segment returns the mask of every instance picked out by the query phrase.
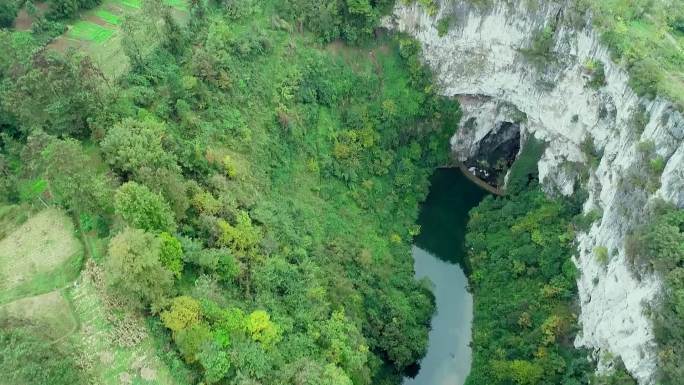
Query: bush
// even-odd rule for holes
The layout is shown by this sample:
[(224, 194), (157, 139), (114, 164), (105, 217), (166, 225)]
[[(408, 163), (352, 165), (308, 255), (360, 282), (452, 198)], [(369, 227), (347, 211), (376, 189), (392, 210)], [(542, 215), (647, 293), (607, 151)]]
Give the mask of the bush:
[(635, 92), (640, 96), (652, 98), (656, 96), (663, 77), (661, 68), (656, 60), (649, 58), (644, 58), (633, 64), (630, 68), (630, 85)]
[(448, 32), (452, 22), (452, 18), (450, 17), (442, 17), (437, 23), (436, 28), (438, 32), (438, 35), (441, 37), (445, 36)]
[(597, 246), (594, 250), (593, 252), (597, 262), (604, 266), (608, 264), (609, 257), (608, 250), (605, 246)]
[(585, 65), (585, 70), (590, 77), (590, 79), (587, 84), (591, 88), (598, 89), (606, 85), (605, 71), (605, 67), (604, 63), (598, 60), (594, 59), (589, 59)]

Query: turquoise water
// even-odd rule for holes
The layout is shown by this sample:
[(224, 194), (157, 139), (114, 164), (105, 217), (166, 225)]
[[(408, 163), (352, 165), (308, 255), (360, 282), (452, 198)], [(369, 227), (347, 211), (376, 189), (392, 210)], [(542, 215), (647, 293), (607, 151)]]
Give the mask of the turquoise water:
[(472, 296), (467, 290), (467, 279), (464, 271), (465, 263), (464, 241), (469, 210), (477, 205), (487, 194), (484, 190), (468, 180), (458, 169), (438, 169), (432, 177), (430, 193), (421, 208), (419, 219), (421, 233), (415, 240), (413, 249), (414, 265), (417, 278), (428, 277), (432, 283), (436, 302), (436, 313), (432, 318), (428, 352), (420, 363), (420, 368), (415, 378), (404, 378), (403, 385), (462, 385), (469, 372), (471, 363), (471, 351), (470, 347), (473, 306)]

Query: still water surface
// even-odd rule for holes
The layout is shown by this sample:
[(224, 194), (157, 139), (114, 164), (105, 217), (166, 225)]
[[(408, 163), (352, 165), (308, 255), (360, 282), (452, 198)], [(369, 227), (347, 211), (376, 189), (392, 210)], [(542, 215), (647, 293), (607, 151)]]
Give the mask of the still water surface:
[(467, 290), (467, 279), (464, 272), (465, 264), (464, 240), (469, 210), (474, 207), (488, 194), (469, 180), (457, 169), (438, 169), (432, 177), (430, 193), (421, 208), (419, 219), (421, 234), (416, 238), (413, 250), (414, 264), (417, 278), (428, 277), (432, 283), (436, 302), (436, 313), (432, 319), (428, 351), (426, 355), (420, 363), (420, 369), (415, 378), (404, 378), (403, 385), (462, 385), (467, 377), (471, 364), (471, 351), (470, 347), (473, 304), (472, 296)]

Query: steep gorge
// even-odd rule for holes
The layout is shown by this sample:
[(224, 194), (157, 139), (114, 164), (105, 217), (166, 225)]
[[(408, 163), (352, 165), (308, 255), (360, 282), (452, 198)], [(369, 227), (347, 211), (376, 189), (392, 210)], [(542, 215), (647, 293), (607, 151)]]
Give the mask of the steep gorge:
[[(650, 100), (638, 97), (630, 88), (628, 74), (611, 60), (611, 56), (592, 27), (571, 21), (571, 3), (539, 5), (536, 9), (522, 2), (518, 5), (500, 3), (485, 11), (463, 2), (444, 1), (432, 16), (420, 4), (397, 5), (392, 16), (384, 21), (385, 26), (409, 34), (422, 44), (425, 62), (433, 69), (441, 94), (460, 99), (464, 113), (461, 129), (452, 139), (453, 152), (463, 162), (476, 156), (489, 134), (512, 124), (519, 126), (521, 143), (530, 135), (545, 142), (547, 147), (538, 165), (540, 182), (549, 194), (569, 195), (582, 191), (588, 193), (583, 209), (597, 218), (588, 230), (577, 234), (578, 248), (575, 261), (581, 272), (578, 284), (581, 313), (578, 318), (582, 329), (574, 344), (594, 349), (596, 357), (619, 356), (627, 369), (641, 384), (652, 384), (657, 367), (654, 335), (647, 311), (662, 289), (660, 279), (652, 274), (635, 275), (625, 253), (624, 241), (629, 232), (641, 224), (648, 206), (659, 198), (684, 207), (684, 120), (671, 103), (663, 99)], [(545, 30), (553, 33), (548, 52), (533, 52)], [(592, 84), (591, 63), (599, 63), (606, 81)], [(658, 158), (665, 164), (662, 170), (654, 171), (649, 166), (649, 160)], [(444, 19), (450, 20), (450, 29), (440, 34), (437, 24)], [(597, 248), (609, 251), (607, 260), (596, 257)], [(610, 367), (609, 360), (599, 360), (600, 370)]]

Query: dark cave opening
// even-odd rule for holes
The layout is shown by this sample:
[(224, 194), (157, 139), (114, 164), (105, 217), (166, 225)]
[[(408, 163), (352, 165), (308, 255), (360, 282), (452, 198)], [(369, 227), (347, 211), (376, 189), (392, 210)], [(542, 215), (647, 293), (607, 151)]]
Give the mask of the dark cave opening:
[(502, 121), (497, 124), (496, 128), (487, 134), (481, 141), (476, 153), (464, 162), (465, 167), (474, 175), (488, 184), (496, 188), (503, 188), (505, 181), (504, 179), (511, 166), (515, 161), (521, 146), (521, 141), (520, 124), (512, 122)]

